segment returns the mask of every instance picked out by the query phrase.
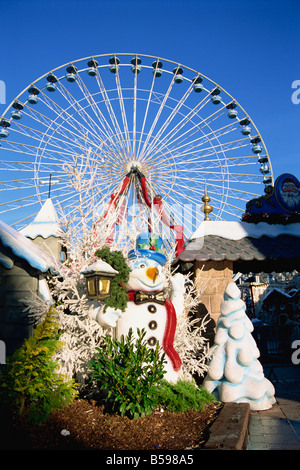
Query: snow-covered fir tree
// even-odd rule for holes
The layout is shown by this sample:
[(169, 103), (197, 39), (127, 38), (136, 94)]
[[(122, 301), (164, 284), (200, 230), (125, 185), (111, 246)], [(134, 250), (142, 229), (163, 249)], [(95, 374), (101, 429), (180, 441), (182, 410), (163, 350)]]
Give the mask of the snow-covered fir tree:
[(254, 339), (252, 336), (253, 327), (252, 323), (245, 312), (246, 308), (245, 304), (242, 300), (240, 291), (234, 282), (228, 284), (224, 296), (224, 301), (221, 305), (221, 313), (217, 323), (215, 339), (215, 343), (211, 351), (211, 358), (208, 373), (204, 381), (204, 386), (210, 393), (215, 393), (220, 400), (224, 402), (246, 402), (250, 404), (250, 409), (255, 410), (260, 410), (269, 409), (275, 402), (274, 394), (275, 392), (273, 385), (264, 375), (262, 366), (258, 359), (260, 354)]

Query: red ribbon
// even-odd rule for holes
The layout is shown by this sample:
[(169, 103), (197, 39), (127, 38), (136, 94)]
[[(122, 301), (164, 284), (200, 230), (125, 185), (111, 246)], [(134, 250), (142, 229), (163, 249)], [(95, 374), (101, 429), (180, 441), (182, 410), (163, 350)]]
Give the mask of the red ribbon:
[[(163, 223), (171, 229), (176, 231), (176, 257), (182, 252), (184, 248), (183, 229), (182, 225), (172, 225), (170, 224), (166, 215), (164, 211), (162, 201), (159, 199), (154, 198), (154, 205)], [(141, 176), (140, 180), (144, 199), (149, 208), (153, 203), (149, 199), (146, 187), (146, 180), (145, 176)]]

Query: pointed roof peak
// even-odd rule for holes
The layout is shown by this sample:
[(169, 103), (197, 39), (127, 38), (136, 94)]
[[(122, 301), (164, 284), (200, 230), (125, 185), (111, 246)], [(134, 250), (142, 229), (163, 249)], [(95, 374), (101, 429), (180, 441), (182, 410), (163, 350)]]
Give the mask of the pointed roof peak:
[(47, 198), (45, 202), (36, 216), (33, 222), (34, 223), (43, 223), (54, 222), (59, 223), (59, 219), (58, 218), (57, 213), (53, 204), (51, 198)]
[(62, 230), (59, 223), (59, 219), (51, 198), (47, 198), (35, 218), (30, 224), (20, 231), (23, 235), (29, 238), (33, 239), (39, 236), (46, 238), (51, 236), (58, 237), (62, 234)]

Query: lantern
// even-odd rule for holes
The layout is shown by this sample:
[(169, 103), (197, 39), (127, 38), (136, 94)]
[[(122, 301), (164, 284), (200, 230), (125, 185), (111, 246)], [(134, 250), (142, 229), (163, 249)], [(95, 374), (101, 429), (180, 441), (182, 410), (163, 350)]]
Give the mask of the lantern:
[(101, 301), (106, 299), (110, 295), (111, 287), (111, 279), (119, 272), (114, 269), (107, 263), (100, 259), (81, 272), (86, 279), (87, 290), (88, 292), (88, 297), (93, 300)]

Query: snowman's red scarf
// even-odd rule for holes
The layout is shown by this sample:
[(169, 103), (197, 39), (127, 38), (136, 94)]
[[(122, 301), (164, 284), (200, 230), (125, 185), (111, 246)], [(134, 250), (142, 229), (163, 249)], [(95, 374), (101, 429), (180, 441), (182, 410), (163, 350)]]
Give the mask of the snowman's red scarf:
[[(167, 313), (167, 318), (164, 337), (163, 338), (163, 342), (162, 347), (164, 351), (170, 359), (172, 363), (174, 371), (178, 371), (183, 363), (182, 362), (178, 354), (175, 350), (173, 346), (174, 338), (176, 329), (177, 321), (175, 309), (171, 301), (167, 299), (165, 301), (165, 305)], [(134, 301), (134, 292), (127, 292), (127, 295), (130, 301)]]

